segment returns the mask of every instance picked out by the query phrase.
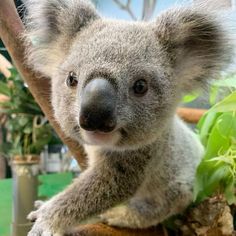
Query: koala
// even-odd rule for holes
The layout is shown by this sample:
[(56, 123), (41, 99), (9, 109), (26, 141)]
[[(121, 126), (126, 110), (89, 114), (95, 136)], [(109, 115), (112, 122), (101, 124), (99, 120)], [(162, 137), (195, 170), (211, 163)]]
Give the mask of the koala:
[(146, 228), (157, 224), (176, 214), (181, 214), (193, 200), (193, 188), (196, 170), (204, 151), (197, 137), (176, 114), (176, 109), (183, 95), (197, 88), (206, 86), (209, 79), (214, 78), (232, 61), (232, 46), (225, 28), (213, 13), (197, 6), (181, 6), (165, 11), (152, 22), (132, 22), (102, 18), (88, 0), (25, 0), (28, 13), (25, 23), (26, 27), (25, 40), (31, 44), (27, 56), (29, 64), (36, 70), (51, 79), (52, 91), (52, 102), (55, 118), (67, 136), (79, 141), (87, 153), (88, 168), (66, 189), (29, 214), (28, 218), (36, 221), (27, 236), (63, 235), (77, 225), (95, 216), (101, 221), (112, 226), (134, 228)]

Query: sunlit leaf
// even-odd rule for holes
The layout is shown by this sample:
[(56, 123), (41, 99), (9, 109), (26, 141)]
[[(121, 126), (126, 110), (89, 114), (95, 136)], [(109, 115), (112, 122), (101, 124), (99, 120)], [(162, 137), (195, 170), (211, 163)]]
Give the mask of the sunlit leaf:
[(217, 118), (216, 123), (213, 127), (211, 132), (207, 141), (205, 158), (207, 159), (218, 156), (219, 151), (225, 152), (230, 146), (230, 144), (231, 144), (229, 139), (224, 137), (219, 131), (218, 128), (218, 122), (221, 122), (221, 118), (224, 114)]
[(235, 115), (231, 112), (227, 112), (223, 114), (222, 115), (217, 123), (217, 128), (220, 134), (225, 138), (230, 138), (232, 136), (236, 135), (236, 113)]
[(211, 86), (210, 90), (209, 99), (210, 104), (213, 105), (216, 103), (217, 96), (219, 89), (217, 86)]
[(206, 161), (210, 162), (214, 162), (219, 161), (223, 162), (232, 166), (233, 164), (234, 166), (234, 161), (232, 159), (225, 156), (219, 156), (217, 157), (211, 158), (211, 159)]
[(216, 104), (216, 105), (211, 108), (211, 110), (217, 112), (221, 112), (236, 111), (236, 91), (232, 93), (220, 102)]
[(236, 88), (236, 74), (235, 74), (233, 75), (232, 75), (229, 77), (225, 79), (219, 80), (214, 81), (214, 86), (223, 87), (229, 87)]
[(222, 113), (218, 113), (210, 111), (206, 113), (205, 113), (203, 117), (202, 117), (197, 125), (199, 132), (200, 139), (204, 146), (208, 145), (207, 144), (208, 137), (214, 124), (217, 119), (221, 114)]

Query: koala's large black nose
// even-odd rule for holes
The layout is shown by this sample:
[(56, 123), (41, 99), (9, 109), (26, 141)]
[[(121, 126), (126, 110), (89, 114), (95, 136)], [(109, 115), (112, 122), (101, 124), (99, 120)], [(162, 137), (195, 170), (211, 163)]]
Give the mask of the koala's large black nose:
[(82, 128), (88, 131), (96, 131), (109, 132), (113, 130), (116, 126), (116, 92), (114, 86), (108, 81), (102, 78), (97, 78), (90, 81), (85, 87), (82, 93), (81, 100), (81, 107), (79, 119), (80, 125)]

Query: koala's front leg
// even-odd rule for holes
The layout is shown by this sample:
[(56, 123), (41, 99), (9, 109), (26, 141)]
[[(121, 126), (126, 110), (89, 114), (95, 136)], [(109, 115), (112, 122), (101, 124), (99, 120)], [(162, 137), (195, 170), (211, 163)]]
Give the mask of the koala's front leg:
[(143, 173), (142, 168), (137, 170), (133, 167), (138, 163), (133, 164), (126, 161), (124, 165), (122, 163), (111, 163), (109, 159), (109, 163), (105, 161), (92, 168), (87, 170), (70, 186), (63, 192), (54, 197), (43, 205), (35, 212), (31, 213), (32, 218), (37, 218), (32, 230), (29, 232), (28, 236), (60, 235), (82, 221), (94, 215), (99, 214), (104, 211), (129, 198), (136, 190), (140, 184), (143, 178)]
[(167, 187), (161, 191), (155, 191), (147, 196), (140, 194), (133, 198), (128, 201), (125, 205), (121, 205), (108, 210), (100, 216), (103, 221), (110, 225), (119, 227), (138, 228), (145, 228), (156, 225), (162, 222), (172, 215), (178, 214), (182, 213), (192, 200), (192, 194), (191, 185), (187, 183), (176, 183), (172, 185)]
[(150, 226), (155, 225), (155, 217), (153, 217), (153, 213), (157, 207), (158, 205), (154, 203), (155, 204), (149, 204), (146, 199), (140, 199), (135, 201), (135, 206), (133, 206), (128, 203), (125, 205), (121, 205), (113, 208), (100, 215), (100, 217), (104, 223), (113, 226), (131, 228), (146, 228)]

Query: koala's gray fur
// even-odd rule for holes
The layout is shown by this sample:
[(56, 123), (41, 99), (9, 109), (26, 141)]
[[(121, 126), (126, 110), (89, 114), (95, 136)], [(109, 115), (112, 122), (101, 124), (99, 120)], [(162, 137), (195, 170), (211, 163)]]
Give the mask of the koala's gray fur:
[[(206, 84), (206, 80), (215, 77), (231, 60), (231, 46), (224, 28), (214, 15), (197, 7), (181, 7), (166, 11), (153, 22), (129, 22), (101, 18), (90, 3), (84, 0), (26, 0), (28, 12), (26, 37), (32, 44), (28, 57), (34, 68), (52, 79), (52, 102), (57, 120), (67, 135), (77, 140), (83, 144), (88, 155), (89, 166), (73, 184), (29, 215), (29, 219), (37, 219), (29, 235), (60, 235), (77, 224), (95, 215), (100, 215), (101, 219), (111, 225), (134, 228), (145, 228), (159, 223), (171, 216), (182, 212), (192, 200), (193, 185), (196, 168), (203, 154), (203, 149), (197, 138), (175, 114), (176, 108), (183, 94), (193, 89)], [(116, 111), (117, 127), (114, 132), (108, 133), (104, 140), (89, 135), (79, 124), (79, 117), (84, 90), (88, 82), (100, 76), (115, 86), (116, 94)], [(139, 78), (145, 78), (149, 87), (148, 93), (141, 97), (135, 97), (132, 93), (132, 85)], [(78, 84), (76, 88), (68, 88), (65, 82), (70, 71), (77, 74)]]

